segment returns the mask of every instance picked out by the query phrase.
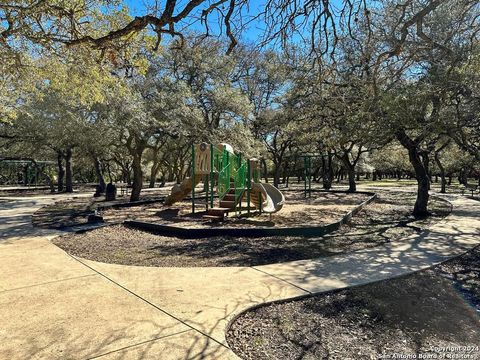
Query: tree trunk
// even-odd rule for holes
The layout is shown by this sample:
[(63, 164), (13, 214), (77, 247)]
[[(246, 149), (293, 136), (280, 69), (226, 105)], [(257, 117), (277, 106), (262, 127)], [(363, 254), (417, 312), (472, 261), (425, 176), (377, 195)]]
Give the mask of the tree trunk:
[(159, 164), (154, 162), (152, 165), (150, 173), (149, 188), (153, 188), (155, 187), (156, 179), (158, 172), (160, 168)]
[(317, 183), (320, 181), (320, 174), (319, 176), (321, 168), (319, 165), (318, 167), (316, 167), (313, 173), (313, 181)]
[(73, 191), (73, 182), (72, 159), (72, 149), (68, 147), (65, 153), (65, 192), (70, 193), (74, 192)]
[(55, 193), (55, 187), (53, 181), (51, 177), (45, 173), (43, 173), (44, 176), (50, 189), (50, 193)]
[(343, 154), (340, 158), (346, 170), (347, 170), (347, 174), (349, 183), (349, 187), (348, 192), (356, 192), (356, 184), (355, 163), (351, 164), (348, 154)]
[(268, 177), (267, 164), (265, 159), (263, 158), (262, 157), (261, 161), (263, 168), (265, 182), (268, 183)]
[(289, 163), (290, 162), (286, 161), (282, 169), (282, 182), (288, 189), (288, 179)]
[(278, 188), (280, 182), (280, 178), (281, 166), (280, 164), (274, 163), (274, 170), (273, 185)]
[(466, 187), (468, 184), (468, 173), (466, 169), (464, 169), (466, 168), (462, 169), (462, 185), (463, 183)]
[(429, 179), (428, 184), (428, 190), (430, 190), (431, 186), (431, 176), (429, 171), (429, 167), (430, 161), (428, 153), (424, 152), (423, 152), (421, 156), (421, 159), (427, 175), (428, 179)]
[(327, 190), (331, 190), (334, 175), (333, 170), (332, 163), (332, 159), (333, 155), (329, 151), (326, 161), (322, 156), (323, 174), (323, 188)]
[(397, 138), (402, 145), (408, 150), (410, 162), (414, 168), (417, 181), (417, 196), (413, 211), (413, 215), (417, 217), (423, 217), (428, 215), (429, 185), (429, 176), (422, 160), (418, 152), (417, 144), (408, 137), (402, 130), (401, 132), (397, 133)]
[(33, 161), (37, 174), (42, 175), (45, 179), (46, 180), (49, 187), (51, 193), (55, 193), (55, 187), (52, 178), (46, 173), (44, 168), (42, 168), (34, 161)]
[(102, 173), (101, 166), (100, 162), (97, 157), (94, 157), (94, 167), (98, 183), (99, 183), (100, 191), (102, 193), (104, 193), (106, 188), (106, 184)]
[(64, 189), (64, 181), (65, 171), (63, 167), (63, 157), (61, 153), (58, 153), (57, 156), (58, 175), (58, 179), (57, 188), (58, 192), (62, 192)]
[(419, 172), (416, 171), (417, 175), (418, 188), (417, 191), (417, 197), (414, 208), (413, 215), (416, 216), (423, 217), (428, 215), (429, 185), (429, 180), (428, 176), (425, 171), (422, 171), (419, 167)]
[(466, 170), (463, 168), (462, 168), (459, 173), (458, 180), (460, 184), (466, 186), (468, 183), (468, 176), (466, 174)]
[(347, 168), (348, 173), (349, 187), (348, 192), (356, 192), (356, 183), (355, 172), (355, 168), (352, 166), (351, 166)]
[(131, 202), (139, 200), (142, 187), (143, 183), (143, 174), (141, 166), (142, 151), (134, 151), (133, 160), (133, 165), (132, 163), (133, 171), (133, 181), (131, 195), (130, 200)]
[(439, 158), (438, 153), (435, 153), (435, 161), (440, 171), (441, 181), (441, 193), (446, 193), (446, 179), (445, 170)]
[(29, 167), (28, 164), (23, 167), (23, 184), (24, 186), (28, 186), (29, 185), (28, 172)]

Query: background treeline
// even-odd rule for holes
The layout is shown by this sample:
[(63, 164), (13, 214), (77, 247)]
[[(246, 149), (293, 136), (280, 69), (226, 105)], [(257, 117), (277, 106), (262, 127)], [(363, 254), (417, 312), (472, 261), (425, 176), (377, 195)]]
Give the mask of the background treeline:
[[(161, 43), (148, 29), (140, 28), (111, 38), (106, 47), (80, 40), (73, 47), (43, 31), (44, 43), (31, 35), (33, 25), (25, 24), (17, 33), (25, 29), (23, 47), (7, 39), (0, 48), (2, 59), (0, 90), (1, 183), (18, 181), (18, 174), (9, 173), (9, 161), (18, 159), (32, 160), (38, 176), (58, 191), (72, 191), (75, 182), (98, 182), (103, 188), (108, 181), (132, 183), (131, 201), (138, 200), (142, 186), (180, 180), (189, 175), (191, 143), (227, 143), (248, 157), (258, 157), (262, 160), (264, 176), (273, 178), (275, 185), (301, 180), (304, 175), (302, 153), (321, 155), (312, 160), (312, 176), (327, 189), (337, 180), (348, 179), (349, 191), (355, 191), (358, 179), (410, 178), (418, 181), (418, 196), (414, 211), (415, 215), (426, 215), (428, 208), (428, 191), (432, 180), (439, 179), (443, 187), (457, 177), (464, 184), (471, 178), (480, 178), (480, 85), (479, 6), (475, 1), (450, 1), (363, 2), (338, 13), (338, 18), (318, 31), (303, 30), (309, 44), (284, 42), (258, 47), (231, 37), (206, 37), (196, 33), (184, 33), (170, 41)], [(123, 10), (90, 18), (87, 30), (95, 34), (114, 26), (126, 26), (132, 20)], [(22, 15), (0, 5), (0, 15), (7, 19)], [(11, 36), (3, 24), (3, 38)], [(39, 161), (50, 161), (49, 165), (39, 165)], [(283, 18), (279, 16), (277, 25), (281, 27)], [(278, 31), (281, 39), (287, 32)]]

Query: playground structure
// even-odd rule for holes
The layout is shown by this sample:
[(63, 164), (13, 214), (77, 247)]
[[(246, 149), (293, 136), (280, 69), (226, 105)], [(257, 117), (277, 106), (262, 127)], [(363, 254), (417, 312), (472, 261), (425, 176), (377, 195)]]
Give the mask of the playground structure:
[[(191, 193), (192, 213), (195, 213), (196, 192), (195, 187), (202, 181), (204, 182), (205, 202), (207, 213), (204, 219), (222, 221), (227, 213), (233, 212), (240, 213), (245, 209), (249, 215), (252, 210), (271, 214), (281, 210), (285, 201), (284, 195), (274, 186), (260, 182), (260, 165), (258, 159), (243, 159), (241, 154), (235, 154), (231, 146), (223, 143), (217, 146), (210, 144), (203, 143), (192, 145), (192, 156), (191, 177), (185, 179), (179, 184), (174, 185), (169, 196), (165, 200), (165, 205), (169, 206), (184, 199)], [(219, 200), (219, 207), (214, 207), (215, 191)], [(246, 203), (244, 208), (242, 202)]]
[(301, 154), (303, 155), (299, 155), (299, 157), (303, 158), (304, 170), (303, 168), (304, 176), (304, 197), (307, 198), (311, 198), (312, 194), (312, 189), (311, 185), (312, 179), (312, 158), (321, 158), (324, 156), (320, 154)]

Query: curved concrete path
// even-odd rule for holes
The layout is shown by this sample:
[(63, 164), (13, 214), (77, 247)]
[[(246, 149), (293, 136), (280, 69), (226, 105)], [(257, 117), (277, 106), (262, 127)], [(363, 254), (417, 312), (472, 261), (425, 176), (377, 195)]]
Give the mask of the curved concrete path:
[(126, 266), (100, 263), (70, 256), (52, 244), (49, 239), (59, 233), (35, 229), (29, 224), (30, 214), (42, 205), (53, 200), (47, 197), (22, 199), (0, 203), (0, 319), (0, 359), (83, 359), (87, 358), (114, 359), (233, 359), (237, 357), (228, 349), (225, 339), (225, 327), (235, 315), (256, 304), (361, 284), (406, 274), (434, 265), (466, 251), (480, 243), (480, 202), (452, 196), (453, 212), (446, 218), (422, 233), (392, 243), (384, 247), (360, 251), (328, 258), (254, 267), (208, 268), (161, 268)]

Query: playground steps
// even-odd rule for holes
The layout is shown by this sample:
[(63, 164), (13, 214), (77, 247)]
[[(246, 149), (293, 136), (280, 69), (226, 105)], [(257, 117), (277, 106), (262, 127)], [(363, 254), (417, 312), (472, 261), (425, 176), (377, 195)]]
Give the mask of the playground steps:
[(220, 200), (220, 207), (230, 208), (229, 209), (229, 210), (233, 210), (235, 208), (236, 202), (235, 200)]
[(224, 201), (235, 201), (235, 194), (228, 193), (221, 199)]
[(245, 189), (236, 189), (233, 182), (232, 182), (229, 190), (223, 197), (220, 201), (220, 207), (224, 208), (228, 208), (231, 210), (233, 210), (237, 204), (241, 199), (243, 194), (241, 195), (236, 199), (236, 198), (235, 194), (236, 190), (240, 190), (244, 193)]
[(221, 207), (219, 207), (209, 208), (207, 214), (202, 216), (203, 219), (213, 221), (223, 221), (225, 217), (225, 214), (232, 210), (231, 208)]
[(231, 208), (221, 207), (215, 207), (208, 209), (208, 214), (211, 215), (222, 215), (231, 211)]
[(202, 219), (207, 220), (213, 221), (220, 222), (224, 221), (225, 216), (217, 215), (209, 215), (207, 214), (202, 216)]

